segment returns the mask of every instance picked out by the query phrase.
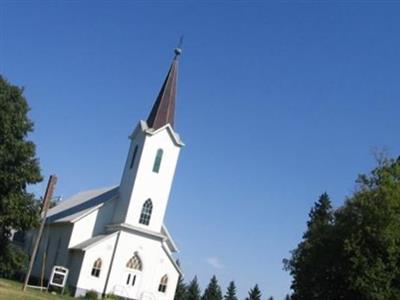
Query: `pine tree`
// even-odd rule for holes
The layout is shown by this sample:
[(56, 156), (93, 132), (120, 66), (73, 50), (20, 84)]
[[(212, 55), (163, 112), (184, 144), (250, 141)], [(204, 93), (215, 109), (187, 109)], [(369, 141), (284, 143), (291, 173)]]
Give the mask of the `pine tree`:
[(221, 300), (223, 299), (221, 289), (218, 283), (217, 279), (215, 275), (213, 275), (207, 288), (206, 288), (202, 297), (202, 300)]
[(234, 281), (231, 281), (228, 286), (227, 289), (226, 295), (224, 296), (224, 300), (238, 300), (237, 296), (236, 295), (236, 287)]
[(325, 294), (326, 286), (332, 284), (332, 279), (330, 274), (329, 261), (334, 258), (334, 247), (330, 247), (332, 241), (331, 237), (333, 214), (331, 203), (328, 195), (324, 192), (309, 213), (309, 220), (307, 223), (307, 230), (303, 236), (303, 240), (293, 252), (291, 259), (285, 261), (286, 269), (290, 271), (293, 277), (292, 288), (294, 290), (293, 299), (313, 300), (322, 299), (330, 300), (332, 296)]
[(331, 201), (327, 193), (326, 192), (320, 195), (318, 202), (317, 201), (309, 214), (309, 221), (307, 222), (308, 230), (305, 234), (305, 238), (312, 234), (314, 230), (319, 230), (321, 226), (329, 225), (332, 221), (333, 217)]
[[(185, 300), (187, 289), (186, 284), (185, 284), (183, 279), (181, 275), (179, 275), (179, 277), (176, 289), (174, 300)], [(176, 261), (176, 262), (179, 267), (181, 267), (179, 260)]]
[(260, 290), (257, 283), (254, 287), (255, 288), (250, 289), (249, 294), (249, 296), (245, 299), (248, 300), (261, 300), (262, 295)]
[(291, 300), (291, 298), (289, 294), (288, 293), (285, 297), (285, 300)]
[(188, 284), (187, 289), (185, 300), (201, 300), (200, 290), (197, 278), (197, 276), (195, 276), (192, 281)]
[(275, 299), (271, 296), (267, 299), (269, 300), (273, 300)]
[(38, 223), (38, 210), (35, 204), (33, 194), (27, 192), (27, 185), (32, 184), (39, 183), (42, 179), (37, 158), (35, 156), (35, 146), (32, 142), (27, 140), (27, 134), (33, 131), (33, 124), (27, 116), (29, 109), (28, 105), (23, 95), (23, 90), (8, 83), (0, 74), (0, 186), (0, 276), (9, 276), (20, 267), (19, 262), (21, 258), (15, 257), (16, 251), (10, 244), (11, 230), (25, 231)]

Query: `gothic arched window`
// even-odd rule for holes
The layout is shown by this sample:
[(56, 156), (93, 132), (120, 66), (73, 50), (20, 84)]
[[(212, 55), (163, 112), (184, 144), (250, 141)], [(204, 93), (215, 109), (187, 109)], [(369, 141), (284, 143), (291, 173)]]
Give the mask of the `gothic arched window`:
[(101, 268), (102, 266), (102, 262), (101, 258), (98, 258), (94, 263), (92, 268), (91, 275), (95, 277), (99, 277), (100, 275)]
[(167, 288), (168, 281), (168, 277), (169, 276), (165, 275), (161, 278), (158, 290), (160, 292), (165, 293)]
[(153, 207), (152, 203), (153, 202), (149, 199), (145, 201), (142, 208), (142, 212), (141, 213), (139, 222), (140, 224), (149, 225), (150, 220), (152, 212)]
[(138, 149), (138, 145), (136, 145), (133, 152), (132, 158), (131, 159), (130, 168), (131, 170), (134, 164), (135, 160), (135, 159)]
[(163, 151), (162, 149), (158, 149), (156, 155), (153, 167), (153, 172), (158, 173), (160, 169), (161, 161), (162, 161)]
[(140, 257), (135, 253), (128, 261), (126, 265), (127, 268), (135, 270), (142, 271), (142, 263)]

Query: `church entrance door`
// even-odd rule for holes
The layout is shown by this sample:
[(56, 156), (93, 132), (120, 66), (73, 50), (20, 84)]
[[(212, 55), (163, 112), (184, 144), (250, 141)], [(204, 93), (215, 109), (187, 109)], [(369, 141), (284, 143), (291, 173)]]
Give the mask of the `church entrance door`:
[(123, 280), (126, 287), (127, 292), (129, 296), (129, 298), (133, 298), (135, 299), (137, 294), (138, 294), (141, 281), (141, 272), (136, 270), (128, 270), (123, 277)]

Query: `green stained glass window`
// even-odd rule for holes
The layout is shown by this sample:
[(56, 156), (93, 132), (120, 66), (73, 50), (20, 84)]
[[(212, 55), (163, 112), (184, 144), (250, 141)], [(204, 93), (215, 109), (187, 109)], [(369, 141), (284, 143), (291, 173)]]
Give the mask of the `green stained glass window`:
[(153, 167), (153, 172), (158, 173), (159, 173), (160, 168), (163, 154), (163, 150), (162, 149), (158, 149), (155, 159)]

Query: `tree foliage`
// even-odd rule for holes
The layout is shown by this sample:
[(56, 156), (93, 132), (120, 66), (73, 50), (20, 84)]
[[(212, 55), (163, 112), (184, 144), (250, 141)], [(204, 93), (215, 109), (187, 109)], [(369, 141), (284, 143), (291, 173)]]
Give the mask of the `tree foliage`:
[[(174, 300), (185, 300), (185, 298), (187, 290), (186, 284), (185, 284), (183, 279), (181, 275), (179, 275), (179, 277), (176, 289), (175, 294)], [(179, 267), (181, 267), (179, 260), (176, 261), (176, 262)]]
[(236, 295), (236, 286), (234, 282), (235, 281), (231, 281), (228, 286), (227, 289), (226, 293), (224, 297), (224, 300), (238, 300), (238, 299)]
[(202, 295), (202, 300), (221, 300), (223, 299), (222, 292), (217, 280), (216, 276), (214, 274), (211, 279), (208, 286), (207, 287), (204, 292), (203, 297)]
[[(27, 185), (32, 184), (39, 183), (42, 179), (37, 158), (35, 156), (35, 146), (32, 142), (27, 140), (27, 136), (33, 129), (33, 124), (27, 115), (29, 110), (28, 105), (23, 95), (22, 89), (9, 83), (0, 75), (0, 185), (0, 258), (2, 268), (19, 268), (12, 264), (16, 261), (10, 256), (11, 251), (9, 241), (12, 229), (24, 231), (37, 224), (38, 216), (37, 209), (34, 202), (33, 194), (27, 192)], [(11, 265), (5, 266), (8, 261)]]
[(302, 241), (293, 252), (291, 258), (286, 261), (286, 267), (293, 277), (292, 288), (294, 292), (291, 299), (377, 299), (400, 299), (400, 159), (382, 159), (371, 173), (367, 175), (359, 175), (357, 182), (357, 189), (346, 201), (344, 205), (333, 213), (328, 202), (323, 205), (321, 198), (310, 214), (310, 220)]
[(21, 249), (13, 244), (9, 244), (5, 249), (5, 253), (0, 258), (0, 277), (9, 278), (15, 277), (16, 271), (20, 270), (22, 271), (26, 269), (28, 265), (28, 255)]
[(257, 284), (253, 287), (255, 288), (250, 289), (249, 293), (248, 294), (248, 298), (247, 296), (246, 300), (261, 300), (262, 295), (260, 290), (258, 286), (258, 284)]
[(325, 193), (320, 196), (318, 201), (314, 205), (309, 214), (309, 220), (307, 223), (307, 229), (303, 236), (303, 240), (292, 253), (292, 258), (285, 262), (286, 267), (290, 272), (293, 278), (292, 288), (295, 292), (292, 299), (328, 299), (324, 292), (326, 291), (331, 279), (329, 273), (330, 269), (325, 267), (331, 262), (333, 252), (329, 249), (330, 239), (330, 231), (332, 230), (333, 212), (330, 200), (328, 195)]
[(188, 284), (187, 289), (185, 300), (199, 300), (201, 299), (201, 295), (200, 288), (198, 282), (197, 277), (195, 276), (192, 281)]

